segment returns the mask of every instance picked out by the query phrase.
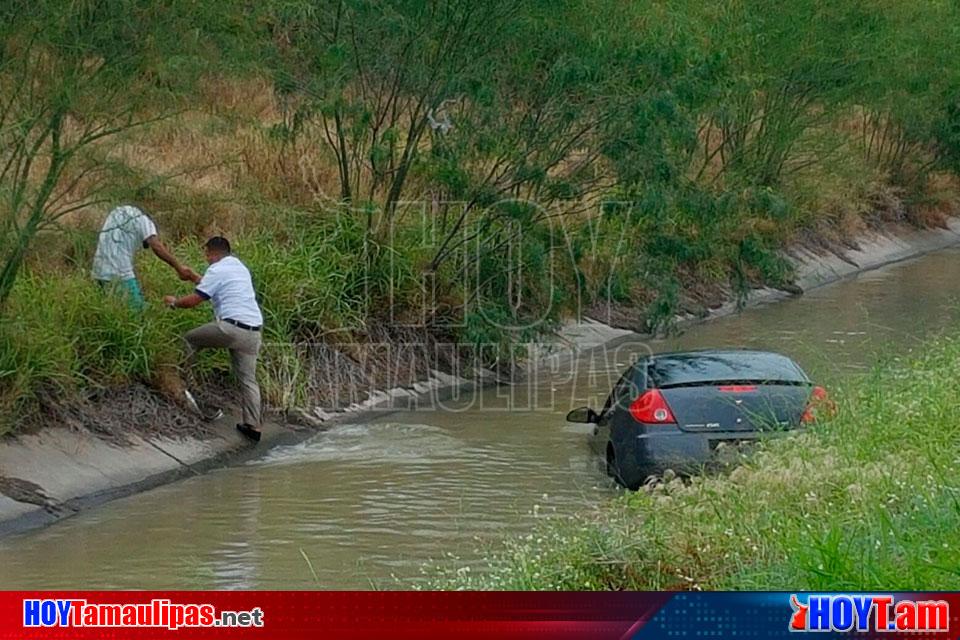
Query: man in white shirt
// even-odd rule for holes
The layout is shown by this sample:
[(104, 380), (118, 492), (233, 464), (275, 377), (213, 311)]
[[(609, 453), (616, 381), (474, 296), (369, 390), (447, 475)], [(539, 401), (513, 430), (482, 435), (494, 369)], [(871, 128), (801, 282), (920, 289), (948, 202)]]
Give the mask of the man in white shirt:
[(120, 287), (128, 298), (131, 307), (140, 310), (144, 305), (144, 299), (134, 271), (134, 256), (139, 249), (148, 247), (162, 260), (171, 266), (178, 274), (181, 280), (190, 281), (196, 276), (195, 272), (178, 261), (159, 239), (156, 226), (149, 216), (140, 209), (131, 205), (124, 205), (115, 208), (109, 213), (100, 232), (91, 275), (103, 286)]
[(242, 391), (242, 423), (236, 426), (239, 431), (254, 441), (260, 441), (261, 407), (260, 391), (256, 378), (256, 366), (261, 343), (263, 316), (257, 303), (250, 273), (244, 264), (231, 254), (231, 247), (226, 238), (217, 236), (209, 239), (204, 246), (207, 261), (210, 265), (202, 278), (196, 277), (196, 291), (184, 297), (165, 296), (164, 303), (173, 308), (192, 308), (209, 299), (213, 306), (215, 320), (190, 331), (184, 335), (188, 368), (192, 367), (197, 350), (208, 348), (225, 348), (230, 350), (233, 370), (240, 383)]

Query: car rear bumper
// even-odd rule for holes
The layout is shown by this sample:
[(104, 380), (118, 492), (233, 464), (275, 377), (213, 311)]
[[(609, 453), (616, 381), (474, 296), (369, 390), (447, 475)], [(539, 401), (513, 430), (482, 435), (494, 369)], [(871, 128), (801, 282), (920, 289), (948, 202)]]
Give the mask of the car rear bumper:
[(646, 433), (638, 434), (623, 443), (623, 451), (617, 450), (617, 458), (622, 479), (627, 486), (635, 487), (643, 483), (650, 475), (662, 473), (666, 469), (682, 472), (696, 472), (704, 465), (715, 460), (716, 449), (723, 443), (736, 444), (781, 436), (789, 431), (761, 432), (754, 431), (726, 432), (686, 432), (674, 426), (658, 427)]

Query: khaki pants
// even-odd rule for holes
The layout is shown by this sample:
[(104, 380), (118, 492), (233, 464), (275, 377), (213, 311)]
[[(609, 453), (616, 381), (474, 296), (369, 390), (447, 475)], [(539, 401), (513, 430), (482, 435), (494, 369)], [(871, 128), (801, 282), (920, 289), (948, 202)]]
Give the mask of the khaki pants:
[(192, 369), (197, 351), (207, 348), (229, 348), (234, 373), (239, 381), (242, 393), (242, 422), (259, 428), (261, 421), (261, 402), (260, 391), (256, 378), (256, 367), (258, 355), (261, 345), (261, 333), (244, 329), (222, 321), (214, 321), (187, 332), (184, 336), (187, 367)]

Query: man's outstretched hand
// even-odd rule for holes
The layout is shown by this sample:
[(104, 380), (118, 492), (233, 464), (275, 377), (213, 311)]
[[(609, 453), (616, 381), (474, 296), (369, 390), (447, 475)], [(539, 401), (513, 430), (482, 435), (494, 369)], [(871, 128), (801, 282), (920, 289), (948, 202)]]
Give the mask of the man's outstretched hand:
[(180, 298), (173, 295), (168, 295), (163, 298), (164, 305), (173, 308), (191, 309), (203, 303), (206, 299), (197, 293), (195, 291)]
[(201, 278), (192, 268), (185, 266), (181, 266), (177, 271), (179, 278), (183, 281), (187, 281), (195, 283), (199, 283)]

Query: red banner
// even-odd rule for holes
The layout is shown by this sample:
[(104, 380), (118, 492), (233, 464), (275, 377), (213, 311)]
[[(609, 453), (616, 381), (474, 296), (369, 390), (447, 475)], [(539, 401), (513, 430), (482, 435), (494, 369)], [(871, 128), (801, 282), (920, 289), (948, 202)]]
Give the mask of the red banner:
[(444, 637), (473, 638), (618, 638), (659, 609), (669, 598), (669, 594), (580, 594), (419, 592), (112, 592), (5, 592), (0, 599), (0, 640), (115, 638), (275, 638), (289, 640), (323, 637), (348, 638), (422, 638)]

